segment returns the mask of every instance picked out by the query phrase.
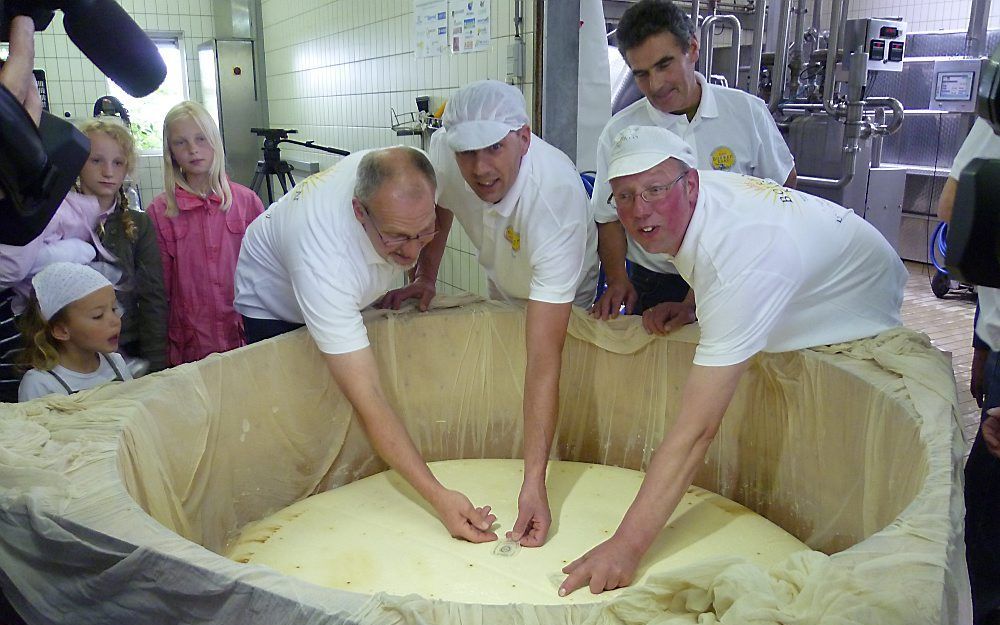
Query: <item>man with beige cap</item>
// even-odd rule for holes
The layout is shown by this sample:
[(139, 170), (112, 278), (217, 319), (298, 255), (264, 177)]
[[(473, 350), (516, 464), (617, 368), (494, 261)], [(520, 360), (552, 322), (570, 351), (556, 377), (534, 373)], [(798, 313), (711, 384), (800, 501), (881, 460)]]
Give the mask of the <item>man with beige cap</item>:
[(559, 591), (562, 596), (588, 584), (593, 594), (630, 584), (642, 557), (668, 519), (699, 468), (750, 358), (758, 352), (783, 352), (869, 337), (900, 325), (899, 313), (907, 272), (893, 249), (872, 226), (851, 210), (770, 181), (731, 172), (697, 171), (692, 150), (680, 137), (662, 128), (630, 125), (615, 136), (608, 167), (613, 202), (626, 232), (649, 252), (667, 254), (696, 294), (701, 336), (684, 390), (679, 414), (652, 457), (642, 485), (614, 536), (563, 569), (568, 574)]
[(561, 355), (572, 305), (588, 310), (595, 297), (597, 277), (596, 226), (588, 207), (588, 199), (576, 169), (567, 156), (530, 132), (523, 94), (516, 88), (494, 80), (473, 82), (456, 92), (447, 104), (443, 117), (444, 130), (434, 133), (429, 152), (437, 174), (440, 232), (421, 254), (412, 284), (386, 295), (382, 306), (396, 308), (407, 298), (418, 298), (424, 310), (435, 293), (435, 283), (452, 219), (455, 215), (478, 252), (478, 260), (488, 276), (491, 297), (526, 304), (526, 365), (523, 406), (525, 474), (518, 501), (518, 517), (507, 537), (529, 547), (544, 544), (551, 521), (545, 485), (545, 471), (557, 421)]
[[(688, 284), (681, 279), (676, 268), (660, 254), (651, 254), (635, 241), (627, 238), (614, 209), (608, 205), (607, 164), (615, 135), (629, 125), (662, 127), (689, 141), (699, 169), (728, 171), (772, 179), (794, 188), (796, 179), (794, 160), (763, 100), (741, 90), (712, 84), (695, 69), (700, 53), (696, 21), (691, 20), (686, 6), (666, 0), (643, 0), (631, 4), (621, 17), (616, 32), (617, 46), (632, 73), (636, 86), (644, 97), (614, 114), (599, 137), (596, 158), (596, 178), (591, 206), (598, 224), (599, 252), (607, 277), (607, 289), (593, 308), (594, 316), (604, 319), (617, 316), (620, 310), (643, 315), (643, 326), (651, 333), (664, 334), (695, 319), (695, 301)], [(626, 272), (626, 259), (631, 262)]]

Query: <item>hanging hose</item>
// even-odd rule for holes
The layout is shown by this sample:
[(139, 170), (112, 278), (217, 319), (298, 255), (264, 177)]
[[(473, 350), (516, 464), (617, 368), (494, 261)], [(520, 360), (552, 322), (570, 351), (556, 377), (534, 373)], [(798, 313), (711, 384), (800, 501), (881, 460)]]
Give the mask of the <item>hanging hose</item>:
[[(940, 222), (936, 228), (929, 242), (928, 256), (936, 270), (946, 275), (949, 274), (944, 266), (944, 260), (946, 256), (946, 246), (947, 226), (947, 222)], [(941, 262), (937, 261), (940, 254)]]

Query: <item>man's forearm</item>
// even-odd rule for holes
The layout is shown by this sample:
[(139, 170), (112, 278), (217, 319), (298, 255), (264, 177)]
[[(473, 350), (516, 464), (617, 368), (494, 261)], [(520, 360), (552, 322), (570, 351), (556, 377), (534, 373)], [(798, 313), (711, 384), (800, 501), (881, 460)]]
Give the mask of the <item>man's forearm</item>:
[(639, 491), (615, 534), (643, 554), (647, 550), (673, 512), (702, 465), (708, 449), (715, 435), (741, 376), (747, 366), (745, 362), (727, 367), (693, 367), (684, 388), (681, 411), (677, 420), (666, 434), (663, 441), (654, 453)]
[(347, 354), (325, 355), (328, 368), (342, 391), (359, 415), (368, 438), (377, 454), (395, 470), (401, 474), (425, 500), (432, 501), (434, 496), (443, 488), (430, 471), (409, 435), (401, 420), (385, 399), (380, 385), (377, 367), (370, 348)]
[(437, 219), (439, 231), (432, 241), (426, 245), (419, 255), (414, 274), (414, 279), (424, 279), (435, 283), (445, 250), (453, 219), (453, 213), (436, 205)]
[(544, 482), (545, 471), (558, 419), (559, 391), (562, 352), (572, 304), (552, 304), (528, 300), (526, 327), (526, 340), (527, 360), (525, 374), (523, 409), (524, 421), (524, 442), (525, 482)]
[(597, 223), (598, 235), (598, 253), (608, 282), (619, 280), (628, 280), (625, 263), (626, 263), (627, 241), (626, 233), (620, 221)]

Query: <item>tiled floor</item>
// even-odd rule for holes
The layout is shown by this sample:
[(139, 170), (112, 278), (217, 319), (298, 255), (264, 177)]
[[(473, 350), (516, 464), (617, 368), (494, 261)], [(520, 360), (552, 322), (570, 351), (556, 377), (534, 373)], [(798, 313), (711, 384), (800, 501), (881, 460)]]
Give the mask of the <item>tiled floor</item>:
[(930, 337), (934, 345), (943, 351), (951, 352), (956, 377), (964, 434), (969, 446), (975, 435), (979, 420), (979, 410), (969, 391), (972, 350), (971, 344), (976, 300), (967, 288), (954, 288), (942, 299), (937, 298), (931, 291), (930, 278), (935, 272), (933, 267), (915, 263), (906, 263), (911, 275), (906, 286), (902, 311), (902, 320), (907, 327), (924, 332)]

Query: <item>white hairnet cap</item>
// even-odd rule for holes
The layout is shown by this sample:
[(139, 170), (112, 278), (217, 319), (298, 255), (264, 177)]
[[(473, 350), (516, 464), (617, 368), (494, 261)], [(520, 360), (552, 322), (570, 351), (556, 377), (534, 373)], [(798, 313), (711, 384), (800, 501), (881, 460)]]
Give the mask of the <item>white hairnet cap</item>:
[(47, 322), (64, 307), (104, 287), (112, 285), (106, 277), (89, 266), (70, 262), (56, 262), (45, 267), (31, 279), (43, 319)]
[(644, 172), (670, 158), (677, 158), (692, 168), (696, 167), (696, 160), (692, 149), (689, 144), (677, 135), (663, 128), (652, 126), (638, 126), (632, 125), (623, 129), (615, 136), (610, 156), (607, 176), (608, 180), (623, 176)]
[(447, 143), (452, 150), (458, 152), (482, 149), (499, 142), (510, 132), (521, 128), (529, 123), (524, 96), (516, 87), (494, 80), (484, 80), (468, 84), (457, 91), (446, 104), (442, 120), (447, 133)]

